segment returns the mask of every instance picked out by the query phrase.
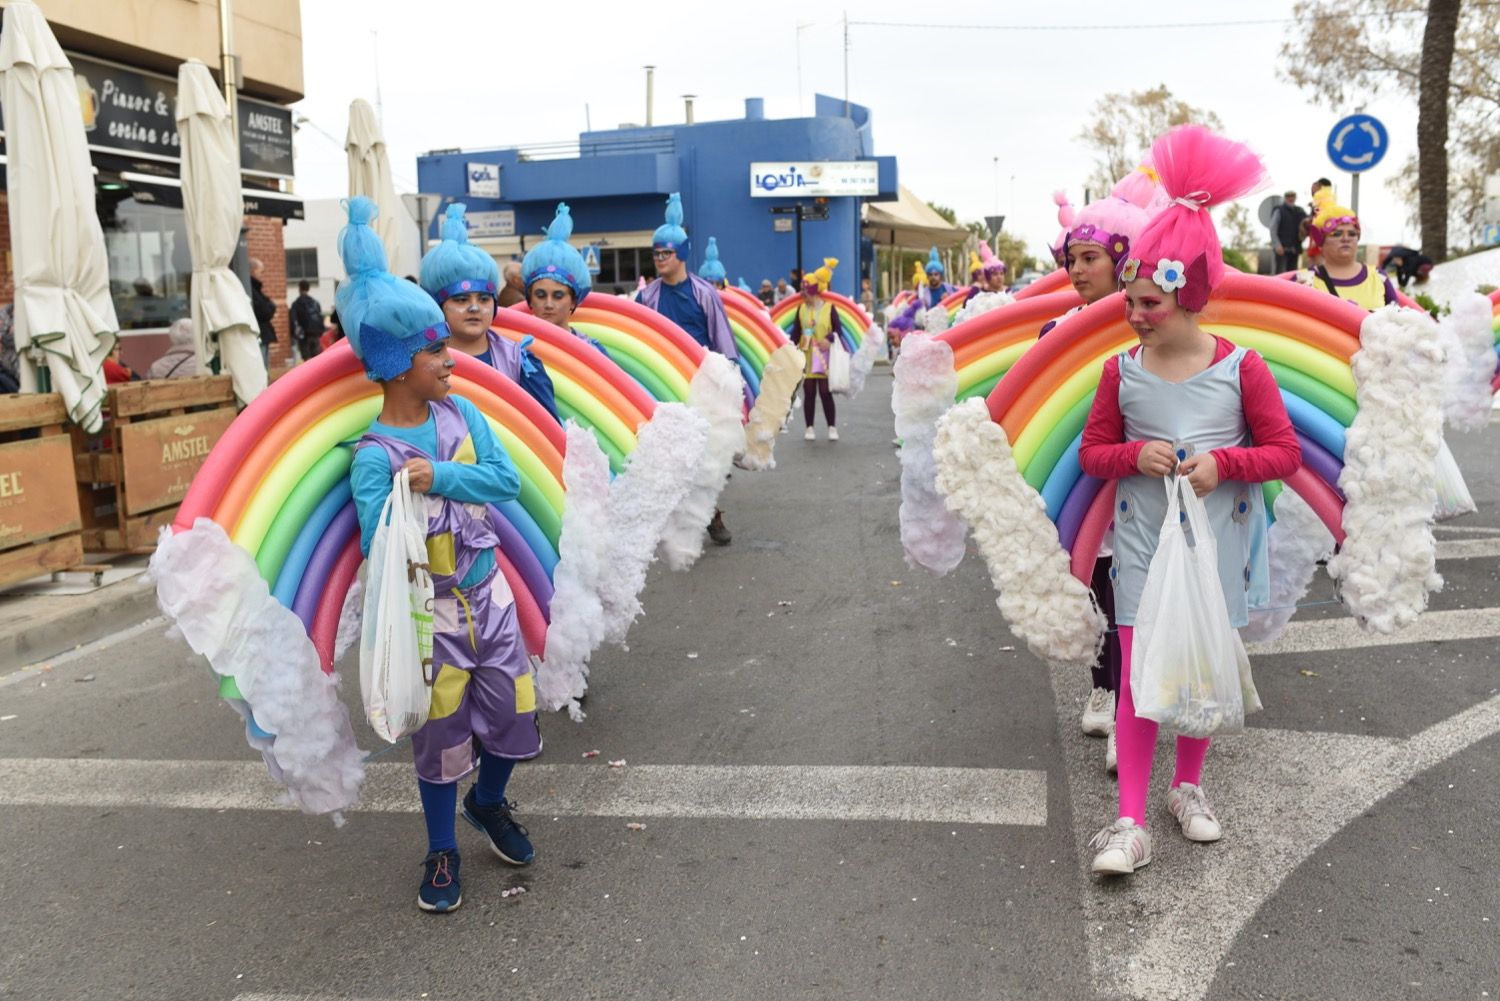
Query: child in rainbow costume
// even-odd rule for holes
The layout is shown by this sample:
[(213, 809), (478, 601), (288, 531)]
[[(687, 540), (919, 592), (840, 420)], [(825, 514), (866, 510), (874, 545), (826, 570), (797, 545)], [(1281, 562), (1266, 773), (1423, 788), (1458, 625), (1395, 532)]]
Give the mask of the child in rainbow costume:
[(447, 912), (461, 906), (460, 859), (454, 829), (458, 782), (477, 768), (479, 777), (463, 799), (463, 817), (484, 834), (493, 852), (510, 865), (529, 865), (534, 854), (525, 829), (514, 821), (504, 794), (514, 764), (541, 752), (532, 666), (520, 632), (513, 595), (496, 562), (497, 537), (486, 508), (518, 497), (519, 475), (482, 414), (467, 400), (449, 395), (448, 326), (432, 297), (387, 272), (381, 241), (369, 225), (375, 204), (362, 196), (349, 201), (349, 224), (340, 236), (340, 249), (349, 277), (335, 297), (353, 350), (385, 395), (380, 415), (357, 445), (350, 476), (360, 525), (362, 550), (367, 554), (396, 471), (407, 469), (414, 492), (424, 495), (428, 518), (427, 545), (435, 590), (432, 701), (429, 719), (411, 738), (429, 845), (417, 905), (426, 912)]
[(522, 278), (528, 303), (534, 315), (588, 342), (607, 356), (608, 352), (598, 341), (578, 333), (568, 320), (591, 291), (591, 278), (581, 254), (568, 242), (573, 230), (573, 221), (567, 203), (559, 203), (553, 220), (546, 231), (547, 238), (527, 252), (522, 263)]
[(1006, 263), (993, 253), (987, 242), (980, 242), (978, 254), (972, 254), (978, 270), (978, 283), (971, 290), (962, 307), (954, 318), (954, 325), (1015, 300), (1006, 290)]
[[(1150, 205), (1159, 211), (1155, 171), (1145, 166), (1123, 177), (1108, 195), (1071, 214), (1058, 248), (1073, 288), (1084, 302), (1042, 326), (1039, 337), (1044, 337), (1059, 321), (1116, 292), (1116, 271), (1151, 219)], [(1096, 559), (1090, 588), (1109, 625), (1099, 654), (1091, 670), (1093, 684), (1080, 721), (1085, 735), (1106, 737), (1106, 770), (1113, 773), (1117, 766), (1117, 740), (1115, 731), (1116, 699), (1121, 683), (1121, 652), (1116, 629), (1112, 580), (1113, 559), (1107, 549)]]
[(518, 344), (490, 330), (496, 316), (499, 270), (492, 256), (469, 242), (464, 203), (449, 205), (443, 224), (443, 240), (423, 257), (420, 268), (421, 287), (436, 301), (451, 332), (451, 348), (480, 359), (523, 388), (555, 418), (559, 418), (554, 389), (544, 366), (529, 349), (530, 337)]
[[(1204, 503), (1217, 540), (1219, 576), (1232, 627), (1246, 626), (1251, 595), (1266, 579), (1265, 551), (1252, 543), (1266, 523), (1259, 483), (1289, 476), (1302, 464), (1300, 448), (1271, 372), (1259, 355), (1200, 329), (1197, 319), (1226, 270), (1209, 207), (1254, 191), (1265, 179), (1261, 160), (1247, 148), (1196, 126), (1182, 126), (1157, 140), (1152, 155), (1171, 203), (1148, 224), (1118, 268), (1129, 321), (1141, 344), (1107, 361), (1083, 435), (1079, 461), (1085, 474), (1117, 482), (1112, 578), (1122, 664), (1117, 721), (1119, 756), (1119, 818), (1095, 836), (1094, 873), (1128, 874), (1151, 862), (1151, 839), (1143, 823), (1158, 724), (1136, 716), (1130, 685), (1132, 643), (1138, 607), (1167, 504), (1160, 478), (1174, 474), (1184, 476)], [(1208, 738), (1177, 737), (1177, 767), (1166, 803), (1187, 839), (1204, 843), (1220, 839), (1222, 830), (1200, 786)]]
[(830, 284), (837, 259), (825, 257), (823, 266), (804, 276), (801, 289), (803, 300), (797, 307), (797, 316), (790, 335), (792, 342), (804, 353), (803, 389), (805, 429), (804, 440), (815, 440), (815, 423), (818, 399), (821, 399), (830, 442), (839, 440), (835, 406), (828, 378), (828, 368), (832, 350), (843, 335), (842, 324), (831, 302), (822, 297)]

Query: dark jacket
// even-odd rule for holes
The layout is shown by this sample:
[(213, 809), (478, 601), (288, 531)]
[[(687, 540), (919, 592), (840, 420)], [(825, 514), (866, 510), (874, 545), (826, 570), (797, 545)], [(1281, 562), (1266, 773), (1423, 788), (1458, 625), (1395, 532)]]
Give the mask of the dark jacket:
[(321, 304), (309, 294), (303, 293), (294, 301), (289, 311), (293, 336), (305, 340), (317, 340), (322, 334), (325, 328)]
[(1286, 248), (1287, 252), (1300, 248), (1302, 243), (1301, 223), (1307, 218), (1307, 213), (1299, 206), (1283, 202), (1273, 209), (1270, 227), (1274, 242)]
[(276, 342), (277, 338), (272, 322), (277, 306), (265, 293), (260, 279), (251, 277), (252, 292), (251, 297), (252, 309), (258, 323), (262, 342), (268, 345)]

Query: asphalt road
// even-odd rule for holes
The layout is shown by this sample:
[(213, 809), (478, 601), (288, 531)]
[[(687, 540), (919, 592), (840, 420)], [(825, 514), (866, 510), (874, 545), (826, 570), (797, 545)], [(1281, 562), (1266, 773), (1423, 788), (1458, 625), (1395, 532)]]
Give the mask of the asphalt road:
[[(1265, 710), (1211, 751), (1204, 780), (1227, 831), (1217, 846), (1186, 844), (1159, 806), (1170, 767), (1163, 741), (1152, 803), (1157, 858), (1129, 882), (1102, 883), (1086, 874), (1086, 839), (1112, 816), (1113, 784), (1102, 768), (1103, 743), (1077, 731), (1087, 678), (1050, 671), (1008, 635), (976, 554), (943, 580), (905, 566), (897, 533), (899, 463), (890, 444), (889, 371), (880, 369), (858, 401), (840, 402), (842, 442), (779, 439), (774, 473), (735, 473), (723, 503), (736, 540), (683, 575), (654, 570), (629, 648), (598, 654), (584, 723), (548, 716), (543, 759), (518, 769), (512, 788), (539, 854), (530, 869), (503, 867), (461, 823), (465, 904), (455, 915), (430, 917), (413, 906), (425, 841), (404, 747), (372, 763), (366, 802), (343, 826), (276, 807), (273, 789), (201, 662), (154, 624), (41, 670), (0, 679), (1, 997), (272, 999), (980, 999), (1500, 998), (1500, 846), (1494, 790), (1500, 782), (1500, 429), (1450, 439), (1482, 510), (1439, 528), (1441, 569), (1448, 581), (1421, 629), (1393, 645), (1343, 635), (1327, 581), (1317, 582), (1288, 651), (1253, 659)], [(346, 700), (358, 698), (353, 663), (345, 662)]]

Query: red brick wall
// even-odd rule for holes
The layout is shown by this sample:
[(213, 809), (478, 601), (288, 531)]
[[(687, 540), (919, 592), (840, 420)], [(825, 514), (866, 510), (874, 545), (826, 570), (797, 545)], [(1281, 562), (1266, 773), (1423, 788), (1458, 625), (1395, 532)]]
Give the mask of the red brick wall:
[(11, 245), (8, 215), (8, 194), (0, 190), (0, 304), (14, 302), (14, 283), (11, 253)]
[(278, 306), (272, 322), (278, 339), (270, 348), (270, 368), (287, 366), (290, 361), (290, 343), (285, 266), (284, 223), (279, 219), (251, 216), (246, 216), (247, 238), (249, 257), (262, 261), (265, 267), (261, 275), (264, 293)]

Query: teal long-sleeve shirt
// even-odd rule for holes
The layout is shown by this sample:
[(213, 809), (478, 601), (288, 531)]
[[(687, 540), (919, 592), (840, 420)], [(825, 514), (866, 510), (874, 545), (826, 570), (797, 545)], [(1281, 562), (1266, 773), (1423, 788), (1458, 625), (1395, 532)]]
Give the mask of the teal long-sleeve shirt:
[[(519, 497), (519, 473), (487, 422), (474, 405), (462, 397), (453, 397), (468, 426), (476, 460), (473, 464), (451, 461), (433, 462), (433, 483), (430, 493), (465, 503), (496, 504)], [(374, 446), (356, 450), (351, 470), (351, 487), (361, 531), (361, 550), (367, 557), (384, 504), (392, 488), (392, 475), (386, 451)], [(420, 426), (407, 428), (390, 426), (376, 420), (369, 430), (403, 441), (434, 457), (437, 452), (436, 418), (429, 413), (428, 420)], [(481, 581), (496, 563), (493, 551), (482, 553), (459, 586), (467, 588)]]

